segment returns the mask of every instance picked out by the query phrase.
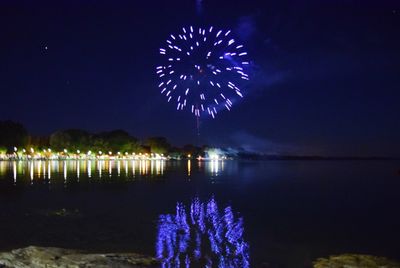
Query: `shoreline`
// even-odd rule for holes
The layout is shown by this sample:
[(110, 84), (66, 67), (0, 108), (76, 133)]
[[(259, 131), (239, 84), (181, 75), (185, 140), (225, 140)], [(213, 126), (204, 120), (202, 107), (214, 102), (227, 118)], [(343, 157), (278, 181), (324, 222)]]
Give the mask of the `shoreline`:
[(226, 160), (235, 161), (255, 161), (253, 162), (262, 161), (400, 161), (400, 158), (396, 157), (324, 157), (280, 156), (272, 157), (268, 156), (264, 157), (253, 157), (249, 158), (237, 157), (220, 158), (216, 159), (208, 158), (181, 158), (181, 159), (166, 157), (161, 158), (139, 157), (134, 158), (134, 157), (129, 158), (121, 157), (123, 158), (112, 157), (90, 158), (24, 158), (0, 158), (0, 162), (19, 162), (42, 161), (129, 161), (186, 161), (190, 160), (205, 161), (228, 161)]

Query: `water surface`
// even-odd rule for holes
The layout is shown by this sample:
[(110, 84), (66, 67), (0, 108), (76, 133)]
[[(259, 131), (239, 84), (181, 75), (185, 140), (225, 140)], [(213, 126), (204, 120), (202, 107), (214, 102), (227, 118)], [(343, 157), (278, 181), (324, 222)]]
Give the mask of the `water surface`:
[[(201, 161), (194, 160), (188, 161), (71, 161), (0, 161), (0, 249), (4, 250), (31, 245), (51, 246), (86, 249), (92, 251), (133, 251), (156, 256), (161, 221), (166, 214), (176, 218), (178, 202), (184, 207), (189, 228), (197, 228), (182, 240), (192, 242), (184, 251), (192, 257), (196, 244), (192, 241), (197, 233), (203, 234), (204, 242), (212, 237), (208, 232), (201, 233), (199, 221), (190, 222), (191, 205), (196, 200), (201, 203), (215, 202), (220, 220), (224, 224), (222, 232), (224, 239), (228, 241), (227, 209), (232, 212), (233, 223), (241, 222), (243, 228), (242, 245), (247, 245), (250, 267), (308, 267), (315, 258), (332, 254), (352, 252), (373, 254), (400, 259), (398, 248), (400, 220), (399, 212), (400, 196), (400, 161)], [(211, 256), (211, 244), (203, 242), (201, 248), (202, 258)], [(210, 218), (208, 226), (217, 234)], [(178, 222), (183, 230), (182, 220), (174, 221), (174, 225)], [(227, 242), (220, 242), (219, 247), (224, 247)], [(216, 257), (213, 266), (221, 260)], [(176, 252), (180, 247), (172, 247)]]

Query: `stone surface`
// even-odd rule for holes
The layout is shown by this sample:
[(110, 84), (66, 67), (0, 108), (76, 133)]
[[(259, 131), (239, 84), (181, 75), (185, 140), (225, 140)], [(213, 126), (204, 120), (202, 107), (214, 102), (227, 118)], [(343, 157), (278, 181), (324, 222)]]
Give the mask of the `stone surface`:
[(29, 246), (29, 247), (13, 250), (10, 252), (4, 252), (0, 253), (0, 267), (13, 268), (85, 268), (97, 267), (101, 268), (106, 267), (119, 267), (123, 268), (134, 267), (158, 267), (157, 262), (154, 258), (144, 256), (139, 254), (131, 253), (109, 253), (101, 254), (86, 253), (82, 251), (50, 247), (43, 247)]
[(378, 257), (369, 255), (347, 254), (342, 254), (344, 255), (331, 256), (328, 258), (321, 258), (314, 262), (314, 268), (400, 268), (400, 264), (398, 263), (383, 257)]

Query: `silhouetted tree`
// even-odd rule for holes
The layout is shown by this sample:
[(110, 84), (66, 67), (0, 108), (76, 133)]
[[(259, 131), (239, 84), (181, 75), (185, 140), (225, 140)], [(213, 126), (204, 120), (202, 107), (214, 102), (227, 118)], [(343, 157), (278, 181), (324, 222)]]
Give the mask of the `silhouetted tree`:
[(192, 157), (196, 157), (202, 154), (202, 151), (200, 147), (195, 146), (191, 144), (186, 144), (188, 145), (184, 145), (182, 149), (183, 154), (187, 155), (186, 156), (190, 154)]
[(172, 158), (177, 159), (181, 159), (183, 156), (184, 152), (180, 148), (176, 147), (171, 147), (168, 152), (168, 155)]
[(165, 154), (168, 152), (171, 147), (171, 145), (170, 145), (165, 137), (151, 137), (153, 138), (149, 138), (145, 141), (145, 145), (150, 147), (152, 153)]
[(27, 145), (29, 138), (28, 132), (22, 124), (7, 120), (8, 121), (0, 121), (0, 147), (3, 147), (10, 151), (11, 150), (12, 150), (14, 146), (19, 147), (23, 147)]
[(31, 147), (41, 149), (47, 149), (49, 146), (50, 148), (50, 137), (48, 136), (30, 136), (29, 138), (28, 147)]
[(129, 152), (127, 153), (135, 152), (139, 152), (141, 148), (140, 144), (136, 138), (129, 135), (130, 134), (123, 130), (115, 130), (113, 131), (100, 133), (97, 137), (103, 140), (104, 149), (110, 151), (115, 152), (122, 152), (120, 153)]
[(83, 130), (75, 129), (71, 129), (67, 130), (61, 131), (56, 132), (50, 136), (50, 146), (56, 150), (60, 151), (64, 149), (79, 150), (83, 151), (88, 150), (91, 146), (91, 138), (89, 133)]

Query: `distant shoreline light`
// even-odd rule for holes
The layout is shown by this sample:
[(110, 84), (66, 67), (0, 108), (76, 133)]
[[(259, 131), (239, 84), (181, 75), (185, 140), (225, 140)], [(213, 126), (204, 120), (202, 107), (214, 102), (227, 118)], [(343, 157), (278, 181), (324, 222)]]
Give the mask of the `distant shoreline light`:
[[(168, 155), (153, 153), (143, 153), (115, 152), (109, 151), (105, 153), (101, 151), (89, 150), (86, 153), (79, 150), (72, 150), (64, 149), (58, 153), (49, 148), (40, 150), (36, 150), (33, 148), (28, 148), (18, 149), (17, 147), (13, 147), (13, 153), (8, 153), (0, 152), (0, 160), (50, 160), (106, 160), (168, 160), (172, 159), (179, 160)], [(194, 157), (189, 153), (186, 158), (181, 159), (187, 159), (208, 160), (217, 161), (226, 159), (226, 157), (213, 152), (206, 157), (202, 157), (200, 156)]]

